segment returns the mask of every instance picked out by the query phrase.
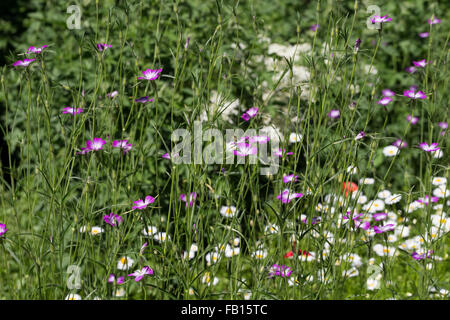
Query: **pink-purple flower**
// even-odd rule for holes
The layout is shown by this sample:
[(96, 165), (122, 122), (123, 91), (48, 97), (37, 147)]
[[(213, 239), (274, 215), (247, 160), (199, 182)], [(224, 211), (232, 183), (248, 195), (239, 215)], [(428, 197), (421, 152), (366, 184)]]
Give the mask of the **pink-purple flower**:
[(417, 124), (419, 120), (419, 118), (415, 116), (409, 115), (408, 115), (406, 119), (413, 125)]
[(365, 137), (365, 135), (366, 135), (364, 131), (359, 132), (355, 137), (355, 140), (359, 140)]
[(417, 71), (416, 67), (412, 66), (408, 66), (410, 67), (406, 67), (405, 70), (406, 72), (411, 73), (415, 73)]
[(143, 77), (138, 77), (138, 79), (146, 80), (150, 81), (152, 80), (156, 80), (159, 76), (162, 71), (162, 69), (157, 69), (153, 70), (151, 69), (147, 69), (143, 71), (142, 70)]
[(380, 221), (386, 219), (388, 217), (387, 213), (381, 212), (380, 213), (376, 213), (372, 215), (373, 219), (376, 221)]
[(34, 61), (37, 59), (24, 59), (23, 61), (21, 60), (16, 61), (13, 65), (14, 66), (26, 67)]
[(430, 203), (434, 203), (438, 202), (439, 198), (434, 196), (431, 197), (427, 195), (423, 198), (420, 198), (416, 201), (425, 205), (429, 205)]
[(288, 203), (292, 201), (294, 199), (303, 197), (303, 194), (301, 193), (296, 193), (292, 192), (288, 189), (284, 189), (277, 197), (277, 199), (281, 199), (282, 203)]
[(100, 138), (95, 138), (92, 140), (88, 140), (86, 143), (86, 147), (88, 150), (95, 151), (101, 150), (103, 149), (103, 145), (106, 144), (106, 141)]
[(331, 110), (328, 114), (329, 117), (333, 119), (336, 119), (340, 117), (340, 111), (338, 110)]
[(427, 98), (424, 92), (420, 91), (416, 92), (413, 90), (405, 90), (403, 94), (403, 95), (412, 99), (425, 99)]
[(39, 47), (30, 46), (26, 52), (26, 54), (32, 54), (30, 53), (38, 54), (42, 52), (47, 46), (48, 45), (43, 45), (45, 46)]
[(275, 276), (288, 277), (291, 275), (292, 271), (293, 270), (289, 267), (285, 265), (279, 265), (275, 264), (270, 268), (269, 273), (269, 278), (271, 278)]
[(243, 114), (242, 114), (241, 118), (245, 120), (245, 121), (249, 121), (250, 119), (255, 117), (256, 116), (258, 112), (258, 108), (257, 107), (253, 107), (249, 109)]
[(385, 106), (390, 103), (393, 99), (389, 97), (385, 96), (387, 97), (384, 97), (377, 102), (377, 104), (379, 104)]
[(238, 143), (237, 145), (238, 149), (237, 150), (233, 150), (233, 154), (239, 156), (244, 157), (250, 155), (256, 155), (257, 153), (257, 147), (251, 145), (246, 143)]
[(79, 113), (83, 112), (83, 109), (82, 108), (72, 107), (65, 107), (64, 106), (62, 114), (63, 113), (64, 114), (81, 114)]
[(415, 251), (412, 254), (412, 258), (419, 261), (427, 258), (431, 258), (434, 251), (433, 250), (429, 250), (427, 251), (429, 252), (420, 254)]
[(113, 147), (123, 149), (123, 153), (125, 154), (126, 153), (130, 150), (132, 149), (132, 144), (130, 144), (129, 145), (128, 140), (114, 140), (112, 144)]
[(112, 283), (116, 282), (116, 284), (120, 284), (119, 285), (124, 283), (124, 276), (122, 276), (116, 279), (116, 276), (114, 274), (110, 274), (107, 281), (108, 283)]
[(378, 234), (378, 233), (382, 233), (394, 230), (395, 228), (395, 224), (385, 224), (387, 225), (379, 226), (373, 226), (373, 228), (374, 232)]
[(390, 21), (392, 21), (392, 18), (390, 18), (386, 15), (384, 16), (374, 16), (371, 20), (372, 24), (378, 23), (382, 23)]
[(142, 210), (146, 208), (147, 206), (155, 201), (155, 197), (154, 199), (153, 197), (148, 195), (149, 196), (146, 196), (144, 200), (140, 199), (136, 201), (134, 201), (135, 206), (132, 207), (132, 210), (139, 209), (137, 210)]
[(123, 220), (121, 216), (113, 213), (108, 214), (110, 215), (105, 215), (104, 218), (105, 223), (106, 223), (112, 226), (118, 226), (121, 222), (122, 224)]
[(7, 231), (6, 224), (4, 224), (0, 223), (0, 237), (4, 235)]
[(279, 148), (278, 150), (274, 150), (273, 153), (275, 155), (280, 156), (278, 157), (283, 157), (284, 154), (286, 156), (293, 155), (293, 152), (286, 152), (286, 149), (283, 149)]
[(147, 96), (143, 96), (145, 97), (142, 97), (135, 99), (135, 102), (142, 103), (152, 102), (153, 100), (154, 99), (149, 99), (149, 97)]
[(441, 19), (437, 19), (436, 17), (432, 16), (433, 17), (427, 20), (429, 25), (437, 24), (441, 23)]
[(431, 152), (439, 150), (438, 143), (432, 143), (429, 145), (428, 143), (424, 142), (423, 142), (419, 144), (419, 147), (423, 150), (427, 152)]
[(421, 32), (423, 33), (419, 33), (419, 37), (421, 38), (425, 38), (429, 37), (429, 32)]
[(179, 153), (175, 152), (171, 152), (173, 153), (168, 154), (170, 153), (166, 153), (162, 155), (162, 158), (169, 159), (173, 159), (179, 157)]
[(86, 142), (86, 146), (84, 149), (82, 146), (81, 151), (76, 154), (85, 154), (92, 151), (96, 151), (101, 150), (103, 149), (103, 145), (107, 142), (106, 141), (100, 138), (94, 138), (93, 140), (89, 140)]
[(422, 68), (423, 68), (430, 62), (426, 62), (426, 59), (424, 59), (417, 61), (413, 61), (414, 66)]
[(296, 182), (298, 180), (298, 176), (293, 174), (289, 175), (283, 175), (283, 179), (282, 177), (284, 183)]
[(389, 89), (386, 89), (382, 90), (382, 95), (385, 97), (391, 97), (395, 95), (395, 91), (394, 93), (393, 91)]
[(144, 276), (149, 275), (153, 275), (154, 273), (154, 271), (148, 266), (146, 266), (141, 269), (137, 270), (133, 273), (132, 273), (127, 276), (134, 277), (135, 277), (135, 281), (137, 282), (144, 278)]
[(100, 52), (106, 50), (107, 50), (107, 49), (112, 47), (113, 46), (105, 43), (99, 43), (97, 44), (97, 48)]
[(197, 195), (193, 192), (191, 192), (189, 198), (190, 199), (188, 199), (186, 194), (181, 194), (180, 197), (181, 201), (186, 202), (186, 206), (192, 206), (195, 200), (196, 196)]
[(397, 139), (392, 145), (393, 145), (399, 148), (403, 148), (407, 147), (407, 143), (401, 139)]

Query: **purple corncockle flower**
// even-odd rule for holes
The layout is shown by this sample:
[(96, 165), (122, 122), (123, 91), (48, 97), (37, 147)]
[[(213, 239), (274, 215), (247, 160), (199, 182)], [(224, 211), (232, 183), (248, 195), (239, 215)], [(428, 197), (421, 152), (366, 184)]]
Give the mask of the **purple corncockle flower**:
[(117, 278), (117, 282), (116, 280), (116, 276), (114, 274), (110, 274), (108, 277), (108, 278), (107, 282), (109, 283), (113, 283), (115, 282), (119, 285), (124, 283), (124, 276), (120, 276), (122, 277)]
[(355, 221), (359, 219), (363, 214), (361, 213), (354, 215), (356, 216), (351, 217), (352, 212), (351, 211), (347, 211), (347, 212), (343, 217), (344, 220), (347, 220), (351, 218), (351, 219)]
[(445, 130), (446, 129), (448, 128), (448, 123), (446, 122), (440, 122), (439, 121), (438, 126)]
[(419, 118), (415, 116), (409, 115), (408, 114), (407, 119), (412, 125), (413, 125), (417, 124), (419, 120)]
[(190, 39), (190, 37), (188, 37), (186, 38), (185, 47), (184, 46), (185, 50), (187, 50), (189, 45)]
[(106, 223), (112, 226), (118, 226), (121, 222), (122, 224), (123, 220), (121, 216), (113, 213), (108, 214), (110, 215), (105, 215), (104, 218), (105, 223)]
[(21, 60), (16, 61), (13, 65), (13, 66), (17, 66), (26, 67), (34, 61), (37, 59), (24, 59), (23, 61)]
[(404, 141), (400, 139), (398, 139), (391, 145), (393, 145), (399, 148), (403, 148), (407, 147), (407, 143)]
[(244, 157), (250, 155), (256, 155), (257, 153), (257, 147), (251, 146), (250, 144), (242, 143), (238, 143), (237, 146), (238, 146), (238, 150), (233, 150), (233, 154), (239, 156)]
[(149, 275), (153, 275), (154, 273), (154, 271), (148, 266), (146, 266), (141, 269), (137, 270), (133, 273), (132, 273), (127, 276), (134, 277), (135, 277), (135, 281), (137, 282), (141, 280), (144, 276)]
[(162, 71), (162, 69), (154, 69), (156, 70), (148, 69), (144, 70), (146, 71), (142, 71), (143, 77), (138, 77), (138, 79), (148, 80), (150, 81), (152, 80), (156, 80), (159, 76)]
[(356, 52), (358, 52), (360, 48), (361, 42), (362, 42), (360, 38), (359, 38), (355, 41), (354, 50)]
[(275, 264), (270, 268), (269, 273), (269, 278), (271, 278), (274, 276), (288, 277), (291, 275), (292, 271), (293, 270), (289, 267), (285, 265), (279, 265)]
[(277, 197), (277, 199), (281, 199), (282, 203), (288, 203), (292, 201), (294, 199), (303, 197), (303, 194), (301, 193), (293, 193), (288, 189), (284, 189)]
[(319, 27), (319, 24), (315, 24), (311, 26), (310, 29), (311, 31), (316, 32)]
[(386, 232), (391, 231), (395, 229), (395, 224), (387, 224), (383, 226), (373, 226), (373, 229), (376, 234), (377, 232), (377, 234)]
[(328, 114), (329, 117), (333, 119), (335, 119), (340, 117), (340, 111), (338, 110), (331, 110)]
[(387, 214), (387, 213), (382, 212), (380, 213), (376, 213), (372, 215), (373, 219), (376, 221), (380, 221), (386, 219), (388, 215)]
[(128, 140), (114, 140), (112, 144), (112, 146), (116, 148), (120, 148), (124, 150), (123, 151), (124, 154), (128, 152), (128, 151), (132, 149), (132, 145), (128, 143)]
[(249, 109), (243, 114), (242, 114), (241, 118), (245, 120), (245, 121), (249, 121), (252, 118), (256, 116), (258, 112), (258, 108), (257, 107), (253, 107)]
[(283, 175), (283, 179), (282, 177), (284, 183), (296, 182), (298, 180), (298, 176), (293, 174), (289, 175)]
[[(321, 219), (320, 217), (313, 217), (311, 220), (311, 225), (316, 225), (314, 224), (320, 223)], [(306, 217), (305, 219), (301, 220), (302, 223), (307, 224), (308, 224), (308, 221)]]
[(140, 199), (134, 202), (136, 205), (132, 207), (132, 210), (138, 209), (141, 210), (145, 209), (147, 206), (155, 201), (155, 200), (156, 199), (151, 196), (147, 196), (146, 195), (145, 200)]
[(6, 224), (4, 224), (0, 223), (0, 237), (4, 235), (7, 231)]
[(441, 23), (441, 19), (437, 19), (436, 17), (432, 16), (433, 17), (427, 20), (429, 25), (437, 24)]
[(273, 153), (273, 154), (278, 156), (281, 157), (284, 155), (289, 156), (289, 155), (293, 155), (293, 152), (286, 152), (286, 149), (283, 149), (279, 148), (278, 150), (274, 150)]
[(142, 103), (152, 102), (153, 100), (154, 99), (149, 99), (149, 97), (147, 96), (143, 96), (145, 97), (142, 97), (135, 99), (135, 102)]
[(392, 21), (392, 18), (388, 18), (388, 16), (386, 15), (382, 17), (380, 16), (374, 16), (371, 20), (372, 24), (378, 23), (382, 23), (390, 21)]
[(433, 203), (438, 202), (439, 198), (437, 197), (431, 196), (433, 197), (431, 197), (427, 195), (423, 198), (420, 198), (416, 201), (425, 205), (430, 205), (428, 204)]
[(417, 67), (411, 66), (410, 66), (406, 68), (405, 67), (405, 71), (409, 73), (415, 73), (417, 69), (415, 68)]
[(412, 258), (419, 261), (427, 258), (431, 258), (431, 255), (435, 252), (432, 250), (430, 250), (426, 253), (424, 253), (420, 254), (415, 251), (412, 253)]
[(113, 98), (117, 96), (119, 94), (118, 91), (114, 91), (112, 92), (107, 94), (106, 96), (112, 99)]
[(264, 144), (266, 143), (271, 139), (267, 136), (250, 136), (252, 137), (247, 137), (249, 138), (249, 142), (250, 144), (255, 143)]
[(192, 206), (195, 200), (196, 196), (196, 194), (192, 192), (191, 191), (189, 198), (189, 202), (186, 194), (181, 194), (180, 197), (181, 201), (186, 202), (186, 206)]
[(139, 254), (140, 252), (141, 256), (143, 254), (145, 250), (148, 245), (148, 242), (146, 242), (141, 246)]
[(433, 143), (429, 145), (425, 142), (421, 143), (420, 142), (419, 146), (421, 149), (427, 152), (431, 152), (439, 150), (438, 143)]
[(379, 104), (385, 106), (390, 103), (393, 99), (389, 97), (383, 97), (382, 99), (377, 102), (377, 104)]
[(415, 92), (415, 90), (405, 90), (403, 94), (403, 95), (412, 99), (425, 99), (427, 98), (424, 92), (421, 91)]
[(179, 153), (176, 153), (172, 152), (171, 154), (167, 153), (163, 154), (162, 157), (162, 158), (169, 159), (173, 159), (179, 157)]
[(359, 228), (360, 228), (367, 231), (368, 230), (371, 228), (370, 223), (368, 221), (362, 222), (358, 220), (355, 220), (354, 222), (356, 227)]
[(112, 47), (113, 46), (105, 43), (99, 43), (97, 44), (97, 48), (100, 52), (106, 50), (107, 50), (107, 49)]
[(419, 61), (413, 61), (413, 64), (417, 67), (423, 68), (430, 62), (426, 62), (426, 59), (423, 59)]
[(83, 112), (83, 109), (82, 108), (70, 107), (65, 107), (64, 106), (62, 114), (63, 113), (64, 114), (81, 114), (79, 113)]
[(42, 52), (47, 46), (48, 45), (43, 45), (45, 46), (39, 47), (30, 46), (26, 52), (26, 54), (32, 54), (30, 53), (38, 54)]
[(102, 150), (103, 146), (106, 142), (106, 141), (100, 138), (95, 138), (92, 140), (88, 140), (86, 143), (86, 149), (93, 151), (95, 151)]
[(389, 89), (386, 89), (382, 90), (382, 95), (385, 97), (391, 97), (395, 95), (395, 91), (394, 93), (393, 91)]
[(429, 32), (421, 32), (423, 33), (419, 33), (419, 37), (421, 38), (425, 38), (429, 37)]
[(356, 135), (355, 140), (359, 140), (365, 137), (365, 133), (366, 132), (362, 131)]

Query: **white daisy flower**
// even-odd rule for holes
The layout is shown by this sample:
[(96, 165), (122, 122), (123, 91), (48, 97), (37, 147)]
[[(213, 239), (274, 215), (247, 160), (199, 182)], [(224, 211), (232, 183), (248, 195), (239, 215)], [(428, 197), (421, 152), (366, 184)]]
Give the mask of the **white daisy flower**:
[(117, 269), (122, 270), (127, 270), (134, 264), (134, 260), (131, 258), (127, 256), (126, 258), (125, 256), (120, 258), (117, 265)]
[(432, 184), (435, 185), (445, 185), (447, 183), (447, 179), (444, 177), (434, 177), (432, 180)]
[(222, 206), (220, 210), (220, 214), (225, 217), (227, 218), (231, 218), (235, 216), (237, 209), (236, 211), (236, 207), (232, 206)]
[(367, 281), (367, 289), (372, 291), (376, 289), (379, 289), (380, 285), (380, 281), (377, 280), (372, 278), (368, 278)]
[(386, 147), (383, 150), (383, 154), (387, 157), (391, 157), (395, 156), (400, 153), (400, 149), (398, 147), (391, 145)]
[(104, 231), (105, 230), (100, 227), (94, 226), (96, 227), (92, 227), (90, 232), (92, 236), (93, 235), (97, 235), (104, 232)]
[(294, 132), (292, 132), (289, 137), (289, 142), (292, 143), (297, 143), (301, 141), (302, 137), (302, 135), (300, 134), (298, 134)]

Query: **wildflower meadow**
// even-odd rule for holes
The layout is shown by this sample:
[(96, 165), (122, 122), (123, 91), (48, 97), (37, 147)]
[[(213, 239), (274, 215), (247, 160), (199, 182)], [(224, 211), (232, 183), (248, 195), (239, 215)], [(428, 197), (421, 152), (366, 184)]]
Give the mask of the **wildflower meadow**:
[(444, 1), (224, 0), (75, 0), (18, 0), (3, 6), (0, 16), (0, 125), (1, 129), (0, 206), (0, 299), (44, 300), (274, 300), (447, 300), (450, 296), (449, 232), (450, 228), (449, 72), (450, 4)]

